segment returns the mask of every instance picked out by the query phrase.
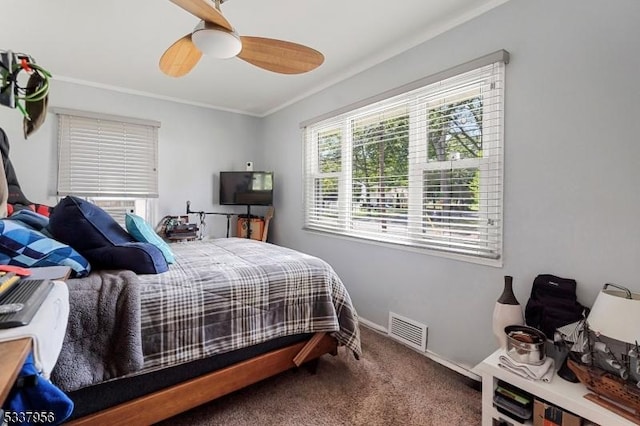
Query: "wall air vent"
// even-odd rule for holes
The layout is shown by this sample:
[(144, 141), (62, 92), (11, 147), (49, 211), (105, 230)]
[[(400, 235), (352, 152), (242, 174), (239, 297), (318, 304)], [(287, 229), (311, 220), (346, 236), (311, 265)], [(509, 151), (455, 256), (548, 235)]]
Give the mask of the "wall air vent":
[(427, 338), (427, 326), (418, 322), (391, 312), (389, 314), (389, 321), (388, 332), (391, 337), (409, 346), (422, 352), (426, 352)]

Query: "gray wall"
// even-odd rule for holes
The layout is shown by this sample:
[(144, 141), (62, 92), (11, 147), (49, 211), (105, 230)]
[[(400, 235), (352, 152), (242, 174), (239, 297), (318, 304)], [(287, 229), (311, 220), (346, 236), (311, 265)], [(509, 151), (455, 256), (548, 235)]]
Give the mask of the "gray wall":
[[(161, 122), (159, 133), (159, 193), (157, 219), (167, 215), (185, 214), (187, 200), (191, 201), (192, 210), (217, 211), (234, 211), (233, 207), (218, 207), (218, 174), (220, 170), (244, 170), (246, 160), (253, 160), (259, 168), (261, 152), (255, 145), (258, 138), (259, 118), (225, 112), (58, 81), (53, 79), (49, 99), (52, 106), (155, 120)], [(22, 135), (22, 117), (18, 111), (0, 107), (0, 125), (8, 135), (11, 147), (10, 156), (23, 191), (31, 201), (51, 205), (56, 204), (57, 160), (57, 117), (50, 111), (44, 125), (26, 141)], [(222, 216), (207, 216), (207, 231), (211, 236), (222, 237), (226, 235), (226, 218)], [(192, 221), (197, 221), (197, 217), (192, 215)]]
[[(534, 277), (541, 272), (577, 279), (579, 301), (590, 306), (604, 282), (613, 282), (640, 291), (640, 228), (636, 217), (640, 207), (640, 80), (640, 2), (635, 0), (597, 1), (514, 0), (396, 57), (264, 119), (265, 163), (277, 172), (276, 215), (272, 227), (277, 242), (322, 257), (332, 264), (346, 285), (361, 317), (386, 328), (389, 310), (425, 323), (429, 326), (428, 350), (463, 366), (474, 366), (497, 347), (490, 329), (493, 306), (502, 289), (503, 275), (513, 275), (516, 295), (522, 305), (526, 303)], [(303, 231), (302, 140), (298, 126), (300, 122), (502, 48), (512, 53), (506, 72), (504, 235), (504, 267), (496, 268)]]

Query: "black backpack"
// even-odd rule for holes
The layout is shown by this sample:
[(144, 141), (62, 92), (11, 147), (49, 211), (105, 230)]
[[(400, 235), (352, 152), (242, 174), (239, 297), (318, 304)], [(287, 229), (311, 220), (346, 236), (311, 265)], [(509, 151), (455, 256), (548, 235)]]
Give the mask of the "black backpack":
[(541, 274), (536, 277), (533, 284), (530, 298), (527, 303), (525, 310), (525, 318), (526, 324), (543, 332), (549, 340), (553, 340), (555, 331), (559, 327), (578, 321), (588, 314), (589, 309), (580, 304), (577, 300), (576, 291), (576, 281), (572, 279), (567, 279), (548, 274)]

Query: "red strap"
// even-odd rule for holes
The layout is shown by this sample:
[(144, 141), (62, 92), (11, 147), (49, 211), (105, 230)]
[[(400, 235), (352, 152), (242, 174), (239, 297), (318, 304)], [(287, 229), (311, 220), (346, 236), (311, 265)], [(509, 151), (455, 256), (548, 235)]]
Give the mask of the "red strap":
[(35, 208), (36, 213), (38, 213), (44, 216), (49, 217), (50, 215), (51, 207), (46, 205), (38, 204), (37, 205), (36, 203)]
[(9, 272), (13, 272), (17, 275), (23, 276), (27, 276), (31, 275), (31, 271), (29, 269), (13, 265), (0, 265), (0, 271)]
[(29, 72), (33, 71), (32, 70), (27, 59), (28, 58), (21, 58), (21, 67), (22, 67), (24, 71)]

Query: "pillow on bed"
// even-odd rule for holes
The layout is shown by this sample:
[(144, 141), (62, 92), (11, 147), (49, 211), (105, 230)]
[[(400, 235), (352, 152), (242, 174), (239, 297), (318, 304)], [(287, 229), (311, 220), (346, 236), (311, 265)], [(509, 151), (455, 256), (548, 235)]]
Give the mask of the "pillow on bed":
[(125, 219), (126, 228), (130, 235), (138, 242), (146, 242), (152, 244), (158, 248), (162, 253), (168, 264), (174, 263), (175, 259), (173, 254), (169, 246), (154, 230), (143, 218), (134, 214), (127, 213)]
[(69, 266), (72, 270), (75, 277), (82, 277), (88, 275), (90, 268), (89, 262), (73, 248), (60, 242), (50, 238), (39, 232), (29, 228), (14, 220), (4, 219), (0, 221), (0, 264), (6, 264), (24, 267)]
[(48, 227), (52, 235), (58, 240), (70, 245), (90, 261), (95, 269), (126, 269), (141, 274), (151, 274), (164, 272), (168, 270), (168, 265), (161, 251), (151, 244), (136, 242), (109, 214), (99, 207), (85, 200), (71, 196), (67, 196), (56, 205), (51, 213)]
[(137, 274), (156, 274), (168, 271), (168, 265), (161, 251), (155, 246), (149, 243), (135, 242), (131, 242), (118, 245), (93, 249), (84, 252), (84, 254), (91, 262), (95, 269), (121, 269), (133, 271)]
[(71, 246), (82, 253), (86, 250), (106, 247), (135, 241), (110, 215), (98, 206), (80, 198), (67, 196), (58, 203), (51, 212), (48, 228), (54, 238)]

